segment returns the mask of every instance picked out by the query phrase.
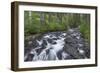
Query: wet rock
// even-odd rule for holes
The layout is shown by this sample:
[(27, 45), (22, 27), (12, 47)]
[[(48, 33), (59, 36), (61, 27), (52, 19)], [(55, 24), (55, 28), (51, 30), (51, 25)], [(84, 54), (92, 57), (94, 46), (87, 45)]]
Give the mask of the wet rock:
[(52, 39), (47, 39), (48, 42), (52, 44), (56, 44), (56, 42)]
[(39, 42), (38, 44), (37, 40), (33, 40), (31, 45), (33, 49), (34, 48), (39, 46)]
[(44, 49), (40, 48), (35, 50), (37, 53), (38, 56), (42, 51)]
[(65, 60), (76, 59), (74, 56), (70, 55), (68, 55), (65, 59)]
[(90, 58), (90, 47), (85, 45), (83, 49), (85, 50), (85, 56), (88, 58)]
[(53, 40), (56, 40), (60, 38), (58, 38), (53, 38)]
[(81, 56), (79, 52), (77, 51), (79, 50), (77, 50), (73, 47), (67, 44), (66, 44), (63, 49), (65, 50), (65, 52), (69, 53), (71, 55), (75, 58), (77, 59), (81, 59), (85, 57)]
[[(74, 29), (70, 29), (67, 31), (62, 32), (64, 31), (50, 32), (49, 32), (37, 37), (26, 40), (25, 45), (25, 49), (24, 53), (25, 57), (25, 61), (31, 61), (44, 60), (42, 61), (47, 60), (61, 60), (76, 59), (81, 59), (90, 58), (90, 47), (89, 43), (86, 42), (84, 38), (83, 38), (81, 34), (77, 28), (72, 28)], [(32, 53), (29, 52), (34, 52)]]
[(54, 41), (51, 39), (47, 39), (48, 43), (52, 43)]
[(65, 43), (77, 43), (77, 40), (72, 37), (67, 37), (66, 35), (65, 41), (64, 39)]
[(62, 50), (58, 52), (57, 51), (57, 56), (59, 60), (62, 60), (62, 54), (63, 50)]
[(25, 55), (31, 51), (31, 50), (28, 46), (26, 49), (25, 47), (24, 55)]
[(34, 56), (33, 54), (28, 54), (28, 57), (24, 60), (27, 62), (28, 61), (32, 61), (32, 60)]
[(47, 45), (47, 41), (45, 40), (43, 40), (43, 42), (41, 46), (44, 50), (45, 49)]

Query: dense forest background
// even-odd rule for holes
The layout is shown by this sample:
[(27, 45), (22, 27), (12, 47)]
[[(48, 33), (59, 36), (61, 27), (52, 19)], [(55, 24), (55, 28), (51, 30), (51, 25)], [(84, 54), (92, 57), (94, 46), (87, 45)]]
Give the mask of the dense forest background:
[(86, 14), (70, 13), (65, 13), (49, 12), (43, 12), (29, 11), (25, 11), (24, 14), (24, 24), (25, 22), (24, 31), (25, 37), (29, 36), (30, 35), (36, 34), (49, 32), (56, 31), (65, 31), (71, 28), (79, 28), (80, 32), (82, 33), (82, 37), (85, 38), (89, 43), (90, 39), (90, 14)]

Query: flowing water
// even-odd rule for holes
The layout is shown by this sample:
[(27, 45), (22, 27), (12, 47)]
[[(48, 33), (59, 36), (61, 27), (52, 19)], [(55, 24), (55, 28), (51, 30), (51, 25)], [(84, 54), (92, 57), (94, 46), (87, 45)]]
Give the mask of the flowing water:
[[(83, 42), (85, 40), (82, 40), (82, 42), (80, 42), (78, 42), (82, 39), (79, 31), (78, 33), (74, 31), (76, 30), (74, 29), (70, 29), (69, 31), (65, 32), (66, 31), (54, 32), (49, 32), (44, 34), (38, 38), (33, 39), (33, 40), (28, 41), (28, 45), (31, 45), (31, 50), (30, 47), (24, 50), (26, 51), (25, 53), (24, 60), (27, 61), (36, 61), (43, 60), (41, 61), (50, 60), (61, 60), (74, 59), (85, 58), (89, 58), (89, 54), (87, 57), (87, 53), (89, 53), (89, 51), (87, 52), (88, 51), (81, 47), (86, 46), (84, 45), (85, 43)], [(28, 51), (26, 50), (30, 49), (30, 51), (26, 52)], [(36, 41), (33, 43), (34, 39)], [(74, 43), (75, 41), (75, 39), (77, 43)], [(73, 37), (72, 38), (72, 39), (69, 38)], [(38, 46), (33, 46), (36, 45)], [(68, 45), (67, 47), (65, 46)], [(67, 38), (68, 40), (66, 40)], [(67, 41), (67, 43), (65, 42)], [(74, 46), (72, 45), (74, 44)], [(29, 43), (30, 42), (32, 43)]]

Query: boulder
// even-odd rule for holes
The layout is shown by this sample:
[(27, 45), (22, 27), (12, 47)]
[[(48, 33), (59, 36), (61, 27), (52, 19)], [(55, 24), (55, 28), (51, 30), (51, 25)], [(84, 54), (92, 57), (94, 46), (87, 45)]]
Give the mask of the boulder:
[(64, 49), (64, 51), (68, 53), (68, 54), (73, 56), (73, 57), (77, 59), (80, 59), (85, 58), (81, 55), (80, 54), (78, 51), (79, 50), (77, 50), (73, 47), (67, 44), (66, 44), (63, 49)]

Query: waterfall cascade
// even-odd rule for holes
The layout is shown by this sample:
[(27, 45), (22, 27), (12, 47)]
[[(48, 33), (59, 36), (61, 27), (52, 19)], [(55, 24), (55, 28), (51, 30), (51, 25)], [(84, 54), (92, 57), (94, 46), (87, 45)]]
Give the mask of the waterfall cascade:
[(50, 60), (61, 60), (76, 59), (81, 59), (90, 58), (90, 51), (89, 44), (82, 38), (81, 34), (78, 29), (70, 29), (66, 32), (64, 31), (50, 32), (46, 33), (41, 36), (34, 38), (35, 39), (31, 38), (31, 39), (27, 41), (27, 46), (25, 46), (25, 52), (24, 61), (36, 61), (43, 60), (41, 61)]

